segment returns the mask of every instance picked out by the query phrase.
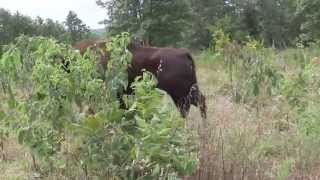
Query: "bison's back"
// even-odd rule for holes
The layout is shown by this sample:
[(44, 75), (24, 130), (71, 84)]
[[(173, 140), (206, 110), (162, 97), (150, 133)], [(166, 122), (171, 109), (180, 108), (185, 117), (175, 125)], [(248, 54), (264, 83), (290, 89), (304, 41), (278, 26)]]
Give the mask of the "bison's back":
[(174, 100), (177, 100), (188, 95), (189, 91), (193, 84), (197, 82), (195, 73), (193, 60), (190, 54), (187, 50), (183, 49), (163, 48), (141, 48), (135, 50), (133, 54), (132, 66), (129, 70), (129, 81), (133, 81), (136, 76), (141, 75), (142, 68), (154, 74), (158, 81), (158, 88), (163, 90), (167, 92)]

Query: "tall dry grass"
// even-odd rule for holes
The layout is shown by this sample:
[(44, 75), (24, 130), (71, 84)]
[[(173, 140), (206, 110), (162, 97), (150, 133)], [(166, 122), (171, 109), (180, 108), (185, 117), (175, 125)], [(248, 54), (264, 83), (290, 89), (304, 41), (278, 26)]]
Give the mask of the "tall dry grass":
[[(259, 101), (262, 101), (258, 110), (249, 104), (243, 103), (236, 103), (233, 98), (231, 85), (228, 79), (228, 73), (222, 64), (222, 60), (212, 54), (207, 52), (197, 57), (198, 74), (202, 91), (206, 94), (208, 105), (208, 118), (206, 123), (202, 121), (199, 114), (196, 109), (192, 109), (191, 115), (188, 119), (189, 126), (195, 134), (199, 135), (197, 141), (199, 145), (198, 153), (200, 161), (200, 166), (196, 174), (190, 177), (184, 178), (187, 180), (243, 180), (294, 179), (313, 180), (320, 179), (320, 147), (319, 140), (314, 137), (308, 137), (301, 134), (298, 129), (298, 124), (295, 110), (290, 107), (286, 101), (281, 95), (264, 97), (264, 95), (257, 97)], [(281, 52), (277, 52), (275, 57), (278, 65), (284, 67), (281, 72), (286, 76), (290, 77), (292, 73), (299, 70), (299, 53), (291, 49)], [(306, 55), (311, 58), (319, 55), (319, 52), (313, 50)]]

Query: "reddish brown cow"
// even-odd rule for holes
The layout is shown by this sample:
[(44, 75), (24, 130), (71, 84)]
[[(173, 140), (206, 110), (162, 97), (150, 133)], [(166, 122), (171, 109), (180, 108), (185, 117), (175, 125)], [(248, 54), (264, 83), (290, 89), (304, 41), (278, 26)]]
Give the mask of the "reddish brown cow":
[(95, 43), (97, 43), (93, 40), (83, 40), (85, 41), (76, 42), (76, 43), (71, 46), (79, 51), (82, 56), (86, 51), (86, 50), (92, 46), (94, 46)]
[(83, 55), (86, 51), (88, 49), (99, 50), (97, 49), (101, 50), (106, 51), (106, 44), (109, 40), (105, 39), (107, 40), (101, 39), (103, 40), (85, 40), (78, 42), (76, 42), (76, 43), (72, 45), (72, 47), (80, 51), (80, 54)]
[[(199, 107), (203, 118), (206, 118), (206, 113), (207, 109), (205, 99), (198, 86), (197, 81), (194, 62), (190, 53), (186, 49), (168, 48), (163, 48), (145, 47), (133, 40), (128, 46), (128, 48), (133, 55), (131, 66), (128, 67), (128, 78), (129, 84), (125, 93), (130, 95), (134, 91), (130, 88), (131, 84), (137, 76), (142, 75), (142, 70), (144, 69), (154, 74), (158, 81), (157, 87), (165, 91), (170, 95), (181, 114), (184, 119), (187, 115), (191, 104)], [(83, 54), (87, 48), (96, 47), (97, 42), (88, 42), (84, 42), (73, 45)], [(100, 63), (105, 69), (109, 57), (106, 52), (101, 54)], [(102, 46), (100, 43), (97, 47), (105, 49), (105, 41)]]
[(72, 45), (72, 47), (78, 50), (79, 50), (80, 54), (83, 56), (87, 49), (90, 49), (94, 51), (99, 57), (100, 58), (99, 61), (97, 69), (103, 74), (107, 65), (107, 62), (110, 57), (109, 58), (110, 54), (107, 51), (106, 47), (106, 43), (110, 42), (109, 41), (108, 39), (103, 39), (99, 40), (86, 40), (78, 42)]

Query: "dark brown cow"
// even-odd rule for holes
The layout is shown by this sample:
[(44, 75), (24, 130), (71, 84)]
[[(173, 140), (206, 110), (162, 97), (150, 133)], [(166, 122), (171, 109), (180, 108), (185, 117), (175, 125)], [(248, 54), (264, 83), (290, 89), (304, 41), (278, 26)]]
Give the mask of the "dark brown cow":
[[(206, 118), (206, 113), (207, 109), (206, 105), (205, 98), (200, 91), (197, 82), (195, 67), (191, 54), (186, 49), (168, 48), (164, 48), (144, 47), (136, 41), (132, 41), (128, 46), (128, 48), (133, 55), (131, 66), (128, 67), (128, 80), (129, 84), (125, 93), (130, 94), (134, 92), (131, 88), (131, 84), (137, 76), (142, 75), (143, 68), (155, 75), (158, 81), (158, 88), (164, 90), (170, 95), (181, 114), (184, 119), (187, 115), (191, 104), (199, 107), (203, 118)], [(73, 46), (83, 54), (87, 48), (97, 47), (97, 42), (83, 42)], [(105, 68), (109, 57), (105, 51), (100, 58), (100, 64)], [(99, 44), (98, 47), (105, 49), (105, 41), (103, 45)]]
[(158, 81), (158, 88), (164, 90), (169, 94), (180, 111), (182, 116), (186, 117), (189, 111), (191, 104), (196, 106), (200, 108), (201, 114), (203, 118), (206, 118), (206, 112), (207, 108), (206, 105), (205, 98), (199, 89), (197, 81), (194, 62), (191, 55), (188, 50), (184, 49), (170, 48), (165, 48), (143, 47), (139, 43), (131, 42), (128, 47), (133, 55), (132, 63), (128, 70), (128, 78), (129, 82), (128, 93), (132, 93), (132, 89), (130, 88), (130, 84), (134, 81), (135, 77), (136, 77), (142, 74), (142, 70), (144, 69), (154, 74)]

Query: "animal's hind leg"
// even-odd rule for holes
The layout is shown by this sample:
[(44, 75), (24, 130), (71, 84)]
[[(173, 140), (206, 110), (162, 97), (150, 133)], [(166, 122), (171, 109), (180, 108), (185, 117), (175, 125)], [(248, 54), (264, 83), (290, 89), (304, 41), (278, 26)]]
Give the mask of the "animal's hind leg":
[(182, 117), (185, 118), (188, 116), (190, 109), (190, 101), (186, 98), (182, 98), (176, 102), (175, 100), (175, 103), (176, 105), (179, 110)]

